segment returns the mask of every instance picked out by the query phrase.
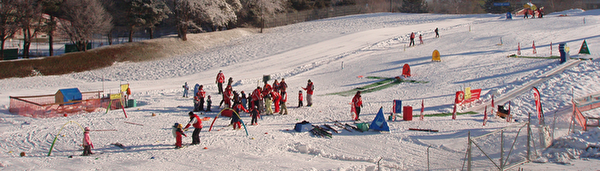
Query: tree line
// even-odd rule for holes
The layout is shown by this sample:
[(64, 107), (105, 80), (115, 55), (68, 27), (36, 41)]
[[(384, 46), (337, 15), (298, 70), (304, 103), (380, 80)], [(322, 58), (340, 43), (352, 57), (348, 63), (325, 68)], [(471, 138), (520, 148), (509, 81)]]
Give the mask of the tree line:
[[(371, 6), (368, 8), (382, 8), (371, 10), (375, 12), (387, 11), (392, 12), (425, 13), (429, 12), (451, 14), (500, 13), (517, 9), (521, 0), (376, 0), (0, 0), (0, 46), (3, 52), (6, 40), (13, 38), (18, 31), (23, 34), (23, 58), (29, 58), (29, 50), (32, 42), (38, 34), (46, 34), (48, 38), (50, 57), (54, 54), (52, 45), (56, 34), (66, 35), (79, 51), (84, 51), (94, 35), (107, 35), (108, 43), (112, 44), (113, 34), (121, 30), (127, 30), (128, 40), (132, 43), (135, 32), (141, 30), (146, 30), (150, 38), (154, 37), (154, 32), (158, 26), (173, 28), (183, 41), (188, 40), (185, 34), (229, 29), (241, 26), (253, 26), (263, 28), (265, 20), (270, 16), (280, 13), (326, 8), (335, 6), (354, 5)], [(566, 0), (545, 0), (549, 6), (546, 11), (559, 10), (559, 7), (576, 7), (586, 5), (579, 2), (570, 2)], [(492, 5), (496, 2), (511, 2), (511, 7), (497, 7)], [(0, 53), (0, 59), (4, 59), (4, 53)]]

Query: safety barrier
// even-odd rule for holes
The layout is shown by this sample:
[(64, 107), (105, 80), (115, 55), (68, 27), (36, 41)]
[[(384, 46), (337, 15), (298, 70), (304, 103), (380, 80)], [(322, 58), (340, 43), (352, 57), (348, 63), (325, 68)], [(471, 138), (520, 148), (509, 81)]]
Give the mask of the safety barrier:
[[(102, 91), (93, 91), (91, 92), (82, 92), (82, 100), (56, 103), (55, 100), (55, 95), (26, 96), (20, 96), (18, 97), (10, 96), (10, 105), (9, 109), (10, 113), (33, 118), (49, 118), (81, 113), (86, 112), (93, 112), (100, 108), (105, 108), (109, 105), (110, 98), (101, 98)], [(113, 104), (120, 104), (120, 99), (113, 100)], [(110, 107), (113, 109), (117, 109), (121, 106), (115, 105)]]

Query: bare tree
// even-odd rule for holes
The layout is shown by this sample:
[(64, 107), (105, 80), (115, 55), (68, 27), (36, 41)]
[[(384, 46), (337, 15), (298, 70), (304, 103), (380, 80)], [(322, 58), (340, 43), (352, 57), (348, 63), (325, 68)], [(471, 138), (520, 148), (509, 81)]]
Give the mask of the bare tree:
[(0, 41), (1, 39), (0, 50), (0, 60), (4, 60), (4, 53), (3, 53), (6, 40), (13, 37), (16, 32), (18, 31), (19, 27), (17, 22), (18, 20), (17, 10), (17, 6), (15, 6), (17, 0), (1, 0), (0, 3)]
[(19, 20), (18, 19), (19, 26), (22, 30), (23, 34), (23, 58), (29, 58), (29, 51), (32, 41), (43, 28), (45, 24), (44, 25), (44, 20), (42, 16), (42, 5), (36, 0), (17, 0), (15, 4), (18, 10)]
[(100, 34), (108, 32), (112, 26), (111, 22), (112, 18), (105, 10), (102, 5), (98, 0), (68, 0), (63, 3), (62, 8), (64, 11), (64, 18), (66, 21), (62, 23), (60, 29), (65, 32), (76, 46), (81, 51), (85, 51), (88, 43), (93, 37), (94, 34)]

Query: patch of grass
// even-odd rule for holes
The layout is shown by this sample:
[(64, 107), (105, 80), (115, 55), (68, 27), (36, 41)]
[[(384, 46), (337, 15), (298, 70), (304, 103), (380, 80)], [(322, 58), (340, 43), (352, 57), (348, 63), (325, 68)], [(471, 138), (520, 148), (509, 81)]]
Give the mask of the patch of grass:
[(368, 93), (382, 90), (401, 83), (403, 82), (418, 83), (428, 83), (428, 81), (423, 81), (411, 80), (401, 79), (382, 77), (370, 76), (368, 76), (364, 78), (373, 79), (383, 79), (383, 80), (361, 87), (353, 88), (355, 89), (339, 92), (325, 94), (328, 95), (353, 96), (356, 92), (357, 91), (361, 91), (361, 93)]
[[(423, 116), (425, 117), (439, 117), (452, 116), (452, 113), (438, 113), (436, 114), (429, 114)], [(457, 112), (457, 116), (460, 115), (466, 115), (479, 114), (476, 112), (471, 111), (469, 112)], [(398, 115), (397, 118), (402, 118), (402, 115)]]
[[(506, 57), (518, 58), (522, 58), (537, 59), (560, 59), (560, 56), (541, 57), (533, 56), (520, 56), (513, 54)], [(570, 58), (570, 59), (587, 60), (593, 60), (590, 58)]]

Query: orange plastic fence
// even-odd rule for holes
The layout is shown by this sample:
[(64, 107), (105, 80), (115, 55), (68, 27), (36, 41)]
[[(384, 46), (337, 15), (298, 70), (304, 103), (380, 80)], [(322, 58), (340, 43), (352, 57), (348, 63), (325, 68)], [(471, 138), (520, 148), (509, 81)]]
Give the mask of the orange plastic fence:
[[(102, 91), (96, 91), (92, 92), (82, 92), (82, 100), (58, 103), (55, 103), (55, 95), (27, 96), (14, 97), (10, 95), (10, 105), (9, 110), (11, 113), (23, 116), (37, 118), (47, 118), (58, 117), (86, 112), (93, 112), (100, 108), (106, 109), (110, 100), (109, 98), (101, 98)], [(120, 100), (113, 100), (113, 104), (119, 104), (117, 105), (111, 105), (111, 110), (116, 109), (120, 107)]]

